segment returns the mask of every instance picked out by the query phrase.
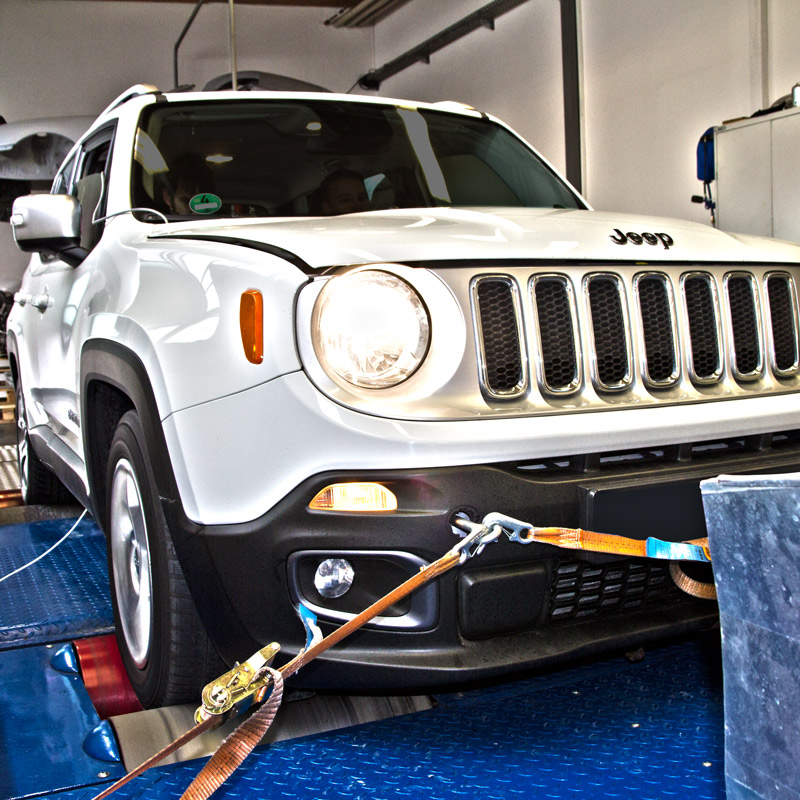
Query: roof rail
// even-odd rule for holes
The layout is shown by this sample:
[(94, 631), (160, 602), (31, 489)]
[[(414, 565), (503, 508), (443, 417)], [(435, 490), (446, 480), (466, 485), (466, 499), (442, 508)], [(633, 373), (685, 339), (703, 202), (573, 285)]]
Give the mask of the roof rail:
[(481, 113), (477, 108), (459, 101), (447, 100), (442, 101), (438, 101), (431, 104), (435, 107), (445, 110), (473, 112), (477, 114)]
[(141, 95), (159, 92), (159, 88), (154, 85), (148, 84), (137, 84), (124, 91), (113, 101), (106, 107), (100, 116), (103, 116), (132, 98)]

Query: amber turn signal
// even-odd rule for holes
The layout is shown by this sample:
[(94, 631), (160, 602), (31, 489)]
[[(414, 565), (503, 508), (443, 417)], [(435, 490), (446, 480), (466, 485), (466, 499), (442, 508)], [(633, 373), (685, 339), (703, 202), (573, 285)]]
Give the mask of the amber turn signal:
[(384, 486), (376, 483), (341, 483), (328, 486), (318, 493), (308, 506), (310, 510), (322, 510), (356, 512), (383, 511), (395, 510), (397, 506), (397, 498), (391, 491)]
[(252, 363), (259, 364), (263, 361), (263, 298), (260, 292), (255, 290), (250, 290), (242, 293), (240, 307), (240, 326), (242, 341), (246, 358)]

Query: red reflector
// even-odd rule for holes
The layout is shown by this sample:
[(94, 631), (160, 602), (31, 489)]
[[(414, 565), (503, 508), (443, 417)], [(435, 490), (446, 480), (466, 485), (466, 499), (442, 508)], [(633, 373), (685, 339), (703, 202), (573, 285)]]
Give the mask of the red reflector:
[(94, 706), (101, 719), (142, 710), (141, 706), (128, 679), (114, 634), (104, 636), (81, 639), (73, 642), (85, 687)]

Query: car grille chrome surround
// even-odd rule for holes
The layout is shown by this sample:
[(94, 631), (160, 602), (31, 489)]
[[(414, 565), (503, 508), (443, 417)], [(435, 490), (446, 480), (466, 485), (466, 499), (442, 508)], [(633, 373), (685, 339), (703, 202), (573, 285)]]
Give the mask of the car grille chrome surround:
[(489, 396), (498, 399), (516, 398), (525, 393), (528, 381), (527, 362), (521, 317), (519, 289), (511, 278), (502, 276), (485, 276), (473, 281), (472, 297), (482, 385)]
[(723, 344), (717, 287), (712, 276), (707, 273), (696, 272), (687, 274), (681, 277), (681, 287), (688, 324), (688, 336), (689, 374), (694, 383), (701, 384), (713, 384), (719, 381), (723, 373), (723, 365), (721, 354)]
[(674, 385), (680, 377), (679, 355), (677, 347), (678, 333), (675, 315), (674, 295), (668, 277), (662, 273), (640, 273), (634, 279), (634, 289), (637, 302), (638, 318), (642, 326), (643, 344), (641, 355), (643, 377), (648, 385), (655, 388), (662, 388)]
[(797, 306), (797, 296), (795, 284), (791, 276), (783, 272), (774, 272), (766, 275), (766, 289), (767, 305), (770, 323), (769, 331), (773, 345), (770, 351), (770, 367), (779, 377), (789, 377), (797, 374), (800, 367), (800, 353), (798, 349), (798, 316), (792, 312)]
[(530, 282), (530, 295), (533, 302), (536, 338), (536, 374), (542, 391), (553, 394), (571, 394), (580, 388), (582, 381), (582, 364), (575, 295), (570, 282), (564, 275), (545, 275), (533, 276)]
[(763, 373), (763, 361), (760, 332), (762, 328), (756, 281), (750, 273), (735, 272), (727, 274), (724, 279), (725, 292), (732, 336), (732, 366), (735, 377), (739, 380), (755, 380)]
[(622, 265), (584, 269), (569, 267), (538, 273), (515, 267), (485, 275), (473, 275), (470, 282), (481, 391), (486, 399), (516, 402), (519, 411), (529, 413), (545, 406), (576, 410), (606, 404), (621, 405), (663, 401), (678, 402), (800, 390), (800, 352), (796, 277), (790, 272), (766, 266), (709, 267), (703, 270), (676, 264), (641, 270)]
[(625, 290), (620, 277), (610, 273), (598, 273), (587, 276), (584, 280), (584, 290), (591, 322), (589, 326), (591, 349), (589, 360), (592, 370), (592, 381), (600, 391), (621, 391), (630, 386), (632, 378), (630, 337), (626, 308)]

